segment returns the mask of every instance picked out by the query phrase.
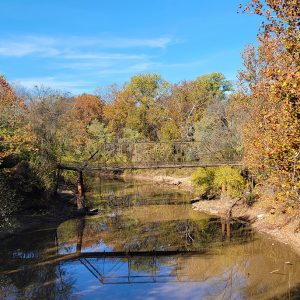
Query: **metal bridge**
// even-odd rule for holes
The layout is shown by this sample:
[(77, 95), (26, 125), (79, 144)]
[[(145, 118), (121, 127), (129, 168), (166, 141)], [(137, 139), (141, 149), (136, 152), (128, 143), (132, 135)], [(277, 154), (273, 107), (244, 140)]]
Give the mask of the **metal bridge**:
[(167, 169), (192, 168), (209, 167), (232, 166), (241, 166), (241, 158), (239, 154), (226, 151), (211, 151), (198, 142), (180, 141), (174, 141), (172, 142), (149, 142), (127, 143), (102, 143), (85, 161), (79, 162), (60, 162), (57, 166), (58, 170), (57, 179), (57, 189), (60, 175), (60, 171), (67, 170), (77, 171), (78, 176), (77, 183), (77, 207), (80, 212), (86, 210), (83, 176), (83, 171), (121, 172), (125, 170), (152, 169)]
[(87, 160), (80, 162), (62, 162), (58, 164), (58, 168), (64, 170), (72, 170), (77, 171), (81, 170), (92, 171), (120, 171), (127, 170), (150, 169), (190, 168), (208, 167), (231, 166), (241, 166), (241, 156), (237, 153), (230, 153), (227, 151), (212, 151), (206, 148), (200, 142), (178, 141), (172, 142), (155, 142), (117, 143), (102, 143), (99, 147)]

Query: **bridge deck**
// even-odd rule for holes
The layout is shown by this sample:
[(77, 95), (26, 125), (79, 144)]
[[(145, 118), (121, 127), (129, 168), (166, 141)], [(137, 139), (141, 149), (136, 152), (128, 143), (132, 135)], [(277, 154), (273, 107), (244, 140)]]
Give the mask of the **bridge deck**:
[(242, 166), (242, 162), (229, 162), (225, 163), (192, 163), (170, 164), (160, 164), (138, 165), (118, 165), (104, 166), (106, 165), (101, 166), (89, 165), (82, 168), (82, 164), (77, 163), (63, 164), (58, 165), (58, 168), (64, 170), (71, 170), (76, 171), (82, 169), (89, 171), (118, 171), (129, 170), (152, 169), (163, 169), (186, 168), (199, 168), (227, 166)]

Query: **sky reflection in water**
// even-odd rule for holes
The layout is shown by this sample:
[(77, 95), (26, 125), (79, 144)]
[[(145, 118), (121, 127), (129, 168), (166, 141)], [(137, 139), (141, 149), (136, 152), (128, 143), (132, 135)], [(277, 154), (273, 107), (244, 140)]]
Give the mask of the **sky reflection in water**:
[[(165, 299), (300, 299), (300, 259), (286, 246), (253, 232), (244, 225), (232, 221), (222, 220), (192, 211), (190, 205), (184, 203), (190, 199), (191, 195), (155, 185), (105, 180), (91, 179), (92, 191), (89, 195), (90, 204), (95, 207), (101, 207), (102, 211), (100, 216), (69, 220), (56, 228), (25, 233), (0, 244), (0, 299)], [(181, 252), (175, 255), (175, 251)]]

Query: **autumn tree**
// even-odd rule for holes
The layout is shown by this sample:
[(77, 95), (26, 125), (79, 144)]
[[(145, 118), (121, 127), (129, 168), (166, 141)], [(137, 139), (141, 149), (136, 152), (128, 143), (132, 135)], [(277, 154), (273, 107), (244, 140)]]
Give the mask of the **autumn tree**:
[(117, 94), (114, 102), (107, 105), (105, 109), (105, 117), (110, 121), (108, 121), (110, 129), (117, 133), (118, 136), (122, 136), (123, 133), (127, 134), (131, 131), (129, 136), (136, 137), (147, 140), (159, 140), (159, 129), (165, 118), (163, 111), (164, 107), (163, 103), (169, 92), (169, 84), (157, 74), (141, 74), (132, 77), (130, 81)]
[(27, 114), (27, 110), (23, 99), (17, 96), (10, 84), (7, 82), (3, 76), (0, 76), (0, 166), (10, 165), (14, 163), (16, 156), (22, 152), (28, 150), (30, 141), (32, 137), (29, 132), (27, 132), (28, 129), (25, 116)]
[[(70, 99), (69, 108), (64, 114), (63, 119), (63, 127), (61, 133), (63, 136), (67, 137), (64, 146), (64, 159), (76, 161), (85, 160), (93, 155), (93, 147), (88, 147), (91, 143), (91, 139), (96, 138), (98, 134), (101, 136), (106, 132), (104, 128), (103, 110), (104, 104), (100, 97), (92, 94), (82, 94)], [(100, 131), (96, 134), (96, 127)], [(89, 133), (93, 131), (92, 135)], [(96, 142), (95, 140), (92, 144)]]
[(169, 98), (167, 103), (168, 113), (174, 125), (176, 124), (179, 130), (181, 139), (189, 139), (193, 133), (190, 134), (191, 128), (194, 128), (196, 123), (200, 121), (208, 105), (216, 99), (224, 99), (225, 93), (232, 90), (232, 86), (231, 82), (227, 80), (223, 74), (219, 73), (213, 73), (205, 75), (199, 76), (195, 81), (185, 81), (174, 85), (171, 96)]
[(31, 164), (35, 172), (42, 182), (43, 186), (46, 190), (50, 190), (54, 189), (57, 166), (64, 152), (64, 146), (68, 138), (68, 135), (63, 135), (64, 116), (70, 107), (70, 100), (67, 94), (41, 86), (39, 87), (35, 87), (30, 93), (28, 107), (28, 122), (34, 138), (33, 146), (35, 151), (31, 154), (30, 159)]
[(203, 151), (206, 152), (211, 153), (211, 157), (215, 160), (220, 159), (220, 160), (239, 161), (242, 155), (242, 133), (240, 129), (241, 122), (241, 112), (232, 109), (232, 95), (221, 99), (217, 97), (211, 102), (203, 112), (203, 115), (200, 121), (196, 123), (195, 137), (195, 141), (198, 141), (202, 146)]
[(300, 11), (299, 0), (270, 0), (264, 1), (254, 0), (244, 7), (244, 11), (262, 16), (266, 19), (261, 25), (258, 37), (259, 44), (257, 49), (252, 46), (247, 47), (243, 54), (245, 68), (240, 74), (241, 89), (237, 98), (237, 103), (240, 109), (247, 112), (248, 116), (244, 125), (244, 145), (245, 163), (256, 176), (261, 186), (272, 188), (273, 192), (268, 194), (271, 198), (294, 207), (300, 200), (300, 187), (299, 183), (300, 175), (300, 64)]

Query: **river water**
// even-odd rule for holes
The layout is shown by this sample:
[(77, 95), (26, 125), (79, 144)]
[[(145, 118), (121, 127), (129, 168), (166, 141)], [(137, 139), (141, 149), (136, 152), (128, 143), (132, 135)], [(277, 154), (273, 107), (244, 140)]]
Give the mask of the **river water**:
[(89, 205), (100, 210), (99, 215), (69, 220), (57, 226), (50, 227), (46, 224), (40, 228), (23, 233), (0, 243), (0, 299), (174, 299), (300, 299), (300, 258), (285, 245), (277, 242), (271, 238), (254, 232), (247, 224), (233, 220), (225, 220), (193, 211), (189, 202), (193, 195), (175, 188), (164, 187), (156, 184), (106, 179), (92, 177), (88, 179), (89, 190), (88, 197)]

